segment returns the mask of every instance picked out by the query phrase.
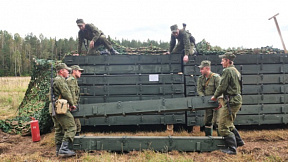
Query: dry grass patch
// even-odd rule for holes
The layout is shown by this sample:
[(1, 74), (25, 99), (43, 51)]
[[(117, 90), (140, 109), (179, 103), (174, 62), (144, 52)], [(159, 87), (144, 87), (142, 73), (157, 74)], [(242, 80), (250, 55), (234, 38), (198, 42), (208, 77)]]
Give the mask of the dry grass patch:
[(6, 119), (15, 117), (17, 114), (17, 109), (21, 103), (25, 95), (26, 90), (30, 81), (30, 77), (0, 77), (0, 120), (4, 120)]

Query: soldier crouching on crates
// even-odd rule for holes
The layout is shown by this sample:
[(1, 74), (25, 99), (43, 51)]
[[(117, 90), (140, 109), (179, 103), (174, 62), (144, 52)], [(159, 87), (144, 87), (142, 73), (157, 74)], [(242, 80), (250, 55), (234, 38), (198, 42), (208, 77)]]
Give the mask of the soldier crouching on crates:
[[(79, 88), (77, 79), (81, 77), (81, 75), (84, 70), (85, 69), (81, 69), (78, 65), (74, 65), (70, 67), (72, 69), (72, 73), (67, 80), (67, 83), (71, 92), (74, 103), (78, 105), (80, 98), (80, 86)], [(79, 136), (79, 135), (81, 131), (81, 124), (79, 118), (75, 118), (76, 129), (76, 133), (75, 136)]]
[(110, 54), (114, 55), (115, 54), (120, 54), (115, 50), (114, 50), (111, 44), (107, 39), (103, 32), (96, 27), (92, 24), (85, 24), (83, 20), (84, 19), (77, 19), (76, 22), (80, 30), (79, 29), (78, 36), (78, 53), (81, 54), (82, 45), (84, 41), (85, 38), (87, 42), (89, 40), (90, 41), (89, 45), (89, 49), (85, 46), (88, 51), (87, 54), (95, 54), (97, 49), (100, 45), (104, 45), (106, 49), (108, 49), (110, 53)]
[(224, 136), (225, 143), (227, 147), (221, 151), (228, 154), (236, 154), (236, 148), (239, 146), (243, 146), (244, 142), (241, 138), (238, 132), (233, 123), (236, 117), (236, 113), (238, 112), (242, 105), (241, 86), (241, 75), (238, 71), (233, 64), (233, 62), (236, 56), (232, 52), (228, 52), (223, 55), (218, 56), (222, 59), (221, 63), (224, 69), (222, 74), (220, 83), (211, 99), (215, 101), (219, 96), (223, 94), (225, 102), (224, 107), (220, 109), (220, 113), (218, 129), (221, 136)]
[[(52, 119), (54, 123), (55, 133), (56, 155), (57, 156), (67, 157), (71, 156), (75, 156), (75, 152), (69, 149), (68, 147), (69, 143), (72, 143), (74, 139), (75, 135), (76, 129), (74, 118), (70, 111), (69, 110), (64, 114), (57, 114), (57, 110), (55, 115), (54, 116), (52, 115)], [(70, 68), (69, 69), (65, 63), (61, 63), (57, 65), (56, 64), (57, 75), (53, 82), (53, 88), (54, 98), (55, 100), (62, 99), (66, 99), (70, 106), (70, 110), (72, 110), (76, 109), (76, 107), (70, 90), (67, 84), (66, 78), (68, 77)], [(49, 109), (50, 114), (54, 114), (53, 113), (52, 106), (50, 106)]]
[[(170, 27), (172, 33), (171, 34), (170, 44), (169, 51), (168, 50), (167, 54), (179, 53), (184, 54), (183, 60), (184, 62), (188, 62), (188, 55), (192, 55), (194, 54), (195, 40), (193, 36), (187, 31), (185, 30), (185, 26), (182, 27), (184, 28), (179, 30), (177, 25), (175, 24)], [(176, 43), (176, 38), (178, 41), (177, 46)], [(194, 43), (193, 41), (194, 39)], [(176, 48), (175, 46), (176, 44)]]
[[(213, 95), (216, 89), (219, 85), (221, 80), (220, 75), (211, 71), (211, 62), (207, 60), (203, 60), (205, 61), (202, 61), (200, 66), (198, 66), (202, 75), (200, 76), (199, 77), (197, 81), (197, 92), (199, 96), (202, 96)], [(205, 136), (212, 136), (213, 130), (213, 123), (216, 128), (218, 136), (219, 136), (218, 129), (217, 131), (217, 126), (219, 118), (219, 109), (222, 107), (223, 101), (223, 96), (218, 97), (219, 105), (220, 106), (214, 109), (207, 109), (205, 112)], [(221, 103), (222, 101), (222, 104), (219, 104)]]

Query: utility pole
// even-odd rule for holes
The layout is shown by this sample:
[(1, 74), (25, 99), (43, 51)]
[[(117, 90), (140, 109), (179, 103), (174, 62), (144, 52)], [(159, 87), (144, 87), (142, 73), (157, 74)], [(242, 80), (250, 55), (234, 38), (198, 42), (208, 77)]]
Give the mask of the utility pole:
[(284, 49), (284, 52), (287, 53), (287, 51), (283, 40), (279, 26), (277, 21), (276, 16), (280, 15), (279, 14), (278, 12), (277, 14), (268, 19), (269, 20), (271, 20), (273, 18), (277, 28), (278, 32), (279, 35)]

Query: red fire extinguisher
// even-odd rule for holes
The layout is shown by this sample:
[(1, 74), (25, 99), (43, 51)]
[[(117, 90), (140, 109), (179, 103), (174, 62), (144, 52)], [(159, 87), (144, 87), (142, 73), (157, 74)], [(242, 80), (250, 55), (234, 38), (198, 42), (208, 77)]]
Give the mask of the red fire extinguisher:
[(37, 119), (36, 121), (34, 117), (31, 117), (32, 121), (30, 121), (31, 132), (32, 136), (32, 141), (35, 142), (40, 141), (40, 133), (38, 121)]

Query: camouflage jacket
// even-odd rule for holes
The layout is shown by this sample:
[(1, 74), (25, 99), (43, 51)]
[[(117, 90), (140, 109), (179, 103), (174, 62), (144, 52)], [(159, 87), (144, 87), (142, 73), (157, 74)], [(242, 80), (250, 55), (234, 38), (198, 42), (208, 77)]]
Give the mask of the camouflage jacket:
[(188, 35), (184, 29), (180, 29), (179, 32), (179, 34), (177, 38), (172, 34), (171, 35), (169, 51), (171, 53), (173, 50), (176, 44), (176, 38), (178, 41), (177, 47), (179, 44), (179, 46), (183, 46), (183, 47), (185, 54), (186, 55), (193, 54), (190, 52), (193, 48), (193, 46), (191, 42), (190, 41), (189, 35)]
[[(240, 81), (241, 75), (234, 65), (230, 65), (229, 67), (223, 69), (220, 84), (217, 88), (214, 94), (215, 99), (216, 98), (220, 96), (222, 93), (225, 97), (225, 95), (234, 96), (231, 100), (230, 103), (231, 104), (242, 104), (241, 89), (241, 85)], [(238, 95), (236, 96), (234, 95)]]
[(80, 87), (78, 86), (78, 82), (76, 78), (72, 77), (74, 76), (72, 75), (67, 79), (67, 83), (71, 92), (74, 102), (77, 106), (78, 103), (80, 98)]
[(55, 79), (54, 78), (53, 86), (53, 90), (55, 98), (55, 100), (59, 99), (59, 98), (61, 94), (61, 99), (66, 99), (68, 102), (70, 106), (75, 105), (75, 103), (72, 97), (72, 95), (67, 83), (64, 77), (57, 75)]
[(78, 35), (78, 52), (80, 55), (81, 51), (81, 50), (84, 39), (91, 41), (92, 39), (95, 43), (97, 41), (99, 37), (104, 33), (92, 24), (85, 24), (85, 28), (82, 32), (82, 30), (79, 30)]
[(204, 76), (203, 75), (199, 76), (198, 80), (197, 81), (197, 92), (199, 96), (213, 95), (215, 92), (220, 83), (221, 78), (219, 74), (211, 72), (207, 78)]

